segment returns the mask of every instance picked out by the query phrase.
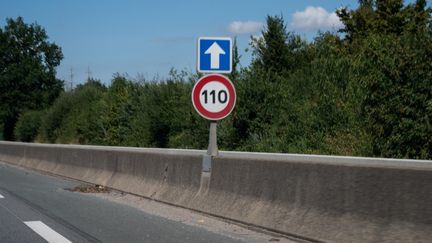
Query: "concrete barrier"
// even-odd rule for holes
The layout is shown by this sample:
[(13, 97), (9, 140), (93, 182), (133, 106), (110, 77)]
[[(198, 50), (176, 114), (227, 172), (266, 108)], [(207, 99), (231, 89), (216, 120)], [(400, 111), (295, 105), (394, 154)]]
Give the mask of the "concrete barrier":
[(127, 148), (94, 146), (66, 145), (31, 144), (22, 143), (0, 142), (0, 161), (14, 164), (24, 167), (46, 172), (95, 184), (99, 184), (143, 196), (178, 205), (182, 205), (184, 201), (194, 196), (199, 189), (201, 176), (201, 151), (172, 150)]
[(110, 187), (187, 208), (309, 240), (332, 242), (432, 242), (432, 161), (383, 159), (328, 156), (222, 152), (214, 160), (209, 184), (203, 183), (201, 172), (201, 166), (203, 151), (189, 150), (124, 148), (112, 147), (67, 145), (50, 145), (0, 142), (0, 160), (18, 165)]

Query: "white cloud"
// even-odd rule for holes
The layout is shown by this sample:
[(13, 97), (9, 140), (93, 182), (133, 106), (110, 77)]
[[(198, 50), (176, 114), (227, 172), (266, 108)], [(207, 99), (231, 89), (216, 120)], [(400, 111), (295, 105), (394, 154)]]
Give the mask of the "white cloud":
[(304, 11), (296, 12), (293, 15), (292, 21), (291, 25), (294, 29), (304, 31), (312, 31), (321, 29), (330, 29), (334, 28), (336, 29), (344, 27), (342, 23), (339, 19), (335, 12), (329, 13), (325, 9), (321, 7), (317, 7), (309, 6)]
[(231, 22), (228, 28), (228, 31), (233, 34), (249, 34), (256, 33), (261, 30), (261, 29), (263, 25), (261, 22), (253, 21), (233, 21), (235, 22)]

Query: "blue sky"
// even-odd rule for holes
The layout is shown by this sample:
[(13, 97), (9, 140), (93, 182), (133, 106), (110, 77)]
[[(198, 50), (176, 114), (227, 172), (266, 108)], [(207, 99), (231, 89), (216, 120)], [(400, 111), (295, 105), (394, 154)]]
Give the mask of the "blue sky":
[(336, 29), (339, 24), (333, 13), (338, 7), (345, 6), (356, 8), (358, 4), (356, 0), (328, 1), (305, 0), (301, 1), (269, 0), (230, 1), (226, 0), (212, 1), (195, 0), (187, 1), (135, 1), (129, 0), (119, 1), (73, 0), (75, 1), (33, 0), (2, 1), (0, 12), (0, 24), (4, 27), (6, 18), (15, 18), (21, 15), (27, 23), (36, 22), (44, 27), (52, 41), (61, 46), (65, 58), (57, 70), (57, 76), (69, 82), (72, 67), (74, 85), (86, 81), (88, 68), (92, 76), (109, 84), (114, 73), (128, 74), (132, 79), (139, 74), (148, 79), (158, 76), (166, 77), (171, 67), (195, 72), (196, 66), (196, 39), (201, 36), (237, 36), (242, 65), (249, 65), (250, 53), (245, 53), (251, 35), (259, 35), (267, 15), (283, 15), (289, 30), (311, 39), (320, 30)]

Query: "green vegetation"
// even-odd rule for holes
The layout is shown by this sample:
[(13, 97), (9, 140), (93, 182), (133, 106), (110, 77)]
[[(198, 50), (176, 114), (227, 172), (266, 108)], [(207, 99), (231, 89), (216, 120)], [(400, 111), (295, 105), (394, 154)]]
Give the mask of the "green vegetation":
[[(432, 61), (432, 33), (431, 10), (423, 0), (404, 6), (402, 0), (380, 1), (361, 1), (357, 10), (340, 9), (336, 12), (345, 26), (340, 33), (321, 33), (310, 43), (292, 32), (287, 32), (283, 18), (278, 16), (269, 16), (261, 38), (252, 39), (253, 60), (249, 67), (238, 69), (239, 51), (234, 49), (234, 62), (235, 70), (230, 76), (236, 87), (238, 98), (236, 108), (230, 116), (219, 122), (219, 145), (221, 149), (232, 150), (373, 156), (404, 158), (432, 159)], [(37, 106), (12, 106), (2, 102), (2, 117), (7, 117), (4, 112), (13, 108), (16, 115), (21, 114), (15, 127), (15, 135), (17, 140), (56, 143), (68, 143), (204, 149), (207, 145), (208, 123), (196, 114), (190, 100), (191, 90), (199, 75), (172, 69), (167, 80), (135, 80), (116, 74), (108, 87), (95, 80), (91, 80), (71, 91), (62, 93), (52, 106), (45, 106), (50, 102), (39, 102)], [(4, 130), (11, 125), (2, 118)], [(1, 84), (8, 78), (1, 75)]]
[(35, 110), (47, 108), (58, 96), (63, 88), (63, 82), (55, 78), (55, 69), (60, 63), (63, 56), (60, 48), (56, 45), (47, 41), (48, 37), (44, 29), (40, 26), (36, 24), (26, 25), (22, 18), (18, 16), (17, 20), (7, 19), (7, 24), (4, 28), (0, 28), (0, 124), (2, 137), (7, 140), (13, 140), (14, 128), (20, 113), (30, 110)]
[(42, 111), (28, 111), (26, 112), (21, 114), (16, 124), (14, 132), (15, 132), (15, 138), (20, 141), (27, 142), (31, 142), (35, 140), (39, 132), (40, 127), (41, 125), (42, 119), (44, 115)]

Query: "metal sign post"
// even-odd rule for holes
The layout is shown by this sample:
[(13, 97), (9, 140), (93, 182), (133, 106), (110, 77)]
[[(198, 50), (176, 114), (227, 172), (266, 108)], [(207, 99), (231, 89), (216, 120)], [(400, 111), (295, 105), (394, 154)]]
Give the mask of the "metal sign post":
[(216, 156), (218, 155), (217, 136), (217, 122), (215, 121), (210, 121), (209, 139), (209, 143), (208, 148), (207, 155), (212, 156)]

